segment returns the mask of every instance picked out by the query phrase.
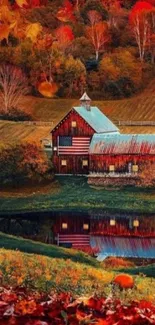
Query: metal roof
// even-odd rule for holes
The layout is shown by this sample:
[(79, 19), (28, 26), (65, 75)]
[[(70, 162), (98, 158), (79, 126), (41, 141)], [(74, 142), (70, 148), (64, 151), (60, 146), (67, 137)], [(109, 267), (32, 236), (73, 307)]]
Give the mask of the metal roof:
[(103, 114), (97, 107), (93, 107), (91, 106), (88, 111), (87, 108), (82, 106), (78, 106), (80, 107), (74, 107), (75, 111), (93, 128), (95, 132), (100, 133), (115, 132), (119, 132), (119, 129)]
[(130, 134), (118, 134), (112, 135), (98, 134), (94, 134), (91, 142), (90, 147), (89, 153), (92, 154), (154, 154), (155, 156), (155, 134), (138, 134), (134, 135)]

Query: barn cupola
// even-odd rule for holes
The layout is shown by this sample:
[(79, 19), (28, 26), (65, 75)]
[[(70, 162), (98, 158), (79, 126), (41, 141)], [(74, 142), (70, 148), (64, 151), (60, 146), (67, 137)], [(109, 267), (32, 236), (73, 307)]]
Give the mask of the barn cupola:
[(84, 107), (89, 111), (91, 110), (91, 100), (85, 91), (84, 93), (80, 99), (81, 106)]

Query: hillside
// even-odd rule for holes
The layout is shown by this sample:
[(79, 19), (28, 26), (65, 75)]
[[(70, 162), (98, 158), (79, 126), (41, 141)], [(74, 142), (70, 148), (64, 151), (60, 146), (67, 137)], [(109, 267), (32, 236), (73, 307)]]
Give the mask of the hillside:
[[(28, 123), (4, 121), (0, 121), (0, 142), (7, 143), (19, 141), (33, 141), (40, 142), (41, 139), (46, 138), (50, 138), (50, 132), (52, 129), (74, 105), (78, 105), (79, 101), (76, 99), (52, 99), (38, 98), (30, 96), (25, 97), (20, 106), (25, 110), (27, 110), (32, 113), (34, 120), (40, 122), (37, 124), (34, 122)], [(97, 106), (112, 120), (116, 123), (119, 121), (155, 121), (155, 78), (144, 91), (144, 92), (129, 99), (105, 101), (93, 101), (93, 105)], [(155, 133), (155, 126), (120, 126), (120, 131), (123, 133)], [(39, 123), (41, 122), (49, 122), (47, 123)]]
[[(92, 102), (94, 106), (98, 106), (110, 119), (117, 121), (124, 121), (128, 120), (137, 121), (155, 121), (155, 79), (150, 82), (150, 83), (144, 91), (144, 92), (138, 95), (128, 99), (116, 100), (94, 101)], [(35, 120), (46, 121), (52, 121), (55, 126), (63, 116), (70, 110), (73, 105), (78, 105), (79, 101), (72, 99), (47, 99), (31, 97), (27, 97), (22, 103), (22, 107), (27, 110), (27, 106), (34, 116)]]

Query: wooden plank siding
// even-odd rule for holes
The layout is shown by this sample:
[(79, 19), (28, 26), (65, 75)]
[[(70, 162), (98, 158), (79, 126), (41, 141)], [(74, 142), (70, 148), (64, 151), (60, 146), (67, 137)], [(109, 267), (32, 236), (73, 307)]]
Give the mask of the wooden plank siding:
[[(90, 141), (95, 132), (91, 126), (87, 124), (85, 120), (73, 109), (64, 117), (64, 119), (53, 129), (52, 134), (53, 148), (58, 146), (58, 140), (59, 136), (79, 136), (77, 137), (83, 136), (90, 137)], [(87, 155), (59, 155), (58, 151), (53, 151), (53, 159), (54, 169), (56, 174), (87, 174), (89, 170), (89, 156)], [(88, 162), (88, 166), (83, 166), (82, 162), (83, 160), (87, 160)], [(72, 127), (72, 122), (76, 120), (77, 127), (75, 128)], [(61, 165), (62, 160), (66, 160), (67, 164), (66, 166), (62, 166), (62, 163)]]
[(94, 155), (90, 155), (89, 160), (89, 170), (92, 172), (109, 172), (109, 167), (110, 165), (114, 165), (115, 167), (115, 172), (127, 172), (128, 170), (128, 164), (131, 163), (134, 165), (139, 165), (139, 164), (147, 161), (154, 162), (155, 160), (155, 155), (140, 155), (142, 154), (137, 155), (133, 154), (112, 155), (108, 154), (107, 155), (103, 154), (97, 155), (98, 154)]

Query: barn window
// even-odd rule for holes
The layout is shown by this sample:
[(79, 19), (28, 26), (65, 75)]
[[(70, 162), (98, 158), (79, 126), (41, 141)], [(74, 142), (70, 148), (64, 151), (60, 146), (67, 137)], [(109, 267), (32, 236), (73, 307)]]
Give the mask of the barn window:
[(62, 229), (67, 229), (68, 228), (68, 224), (64, 222), (63, 224), (62, 222)]
[(72, 127), (75, 128), (77, 127), (77, 122), (76, 121), (72, 121), (71, 124)]
[(84, 231), (85, 230), (89, 230), (89, 224), (88, 223), (84, 223), (83, 226)]
[(115, 219), (110, 219), (110, 226), (115, 226), (116, 224), (116, 223)]
[(67, 166), (67, 160), (61, 160), (61, 166)]
[(83, 159), (82, 164), (83, 167), (88, 166), (88, 160), (84, 160)]
[(138, 169), (139, 171), (138, 165), (133, 165), (132, 168), (132, 172), (138, 172)]
[(115, 166), (113, 165), (109, 165), (109, 172), (114, 172), (115, 170)]

